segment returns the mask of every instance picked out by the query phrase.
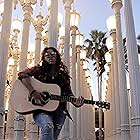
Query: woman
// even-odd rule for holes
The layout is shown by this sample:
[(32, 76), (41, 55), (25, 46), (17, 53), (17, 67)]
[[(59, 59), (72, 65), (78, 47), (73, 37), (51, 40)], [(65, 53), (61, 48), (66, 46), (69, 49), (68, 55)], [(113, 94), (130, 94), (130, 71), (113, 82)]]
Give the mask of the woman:
[[(40, 81), (44, 83), (51, 83), (56, 84), (60, 87), (61, 91), (61, 95), (74, 96), (71, 90), (70, 82), (70, 78), (67, 67), (65, 66), (61, 60), (60, 54), (59, 53), (55, 48), (51, 47), (47, 48), (45, 48), (42, 53), (41, 61), (42, 63), (41, 64), (25, 70), (21, 72), (18, 73), (19, 78), (29, 91), (29, 95), (30, 99), (34, 99), (35, 103), (39, 106), (43, 106), (44, 105), (44, 101), (42, 97), (43, 93), (40, 92), (35, 90), (30, 81), (30, 77), (33, 77)], [(36, 111), (33, 113), (33, 117), (35, 122), (41, 129), (41, 140), (57, 140), (59, 134), (65, 121), (66, 117), (67, 116), (71, 118), (66, 108), (67, 104), (66, 102), (60, 102), (58, 108), (54, 111), (50, 112), (41, 110)], [(81, 96), (79, 96), (74, 104), (75, 107), (81, 107), (84, 103), (84, 98)]]

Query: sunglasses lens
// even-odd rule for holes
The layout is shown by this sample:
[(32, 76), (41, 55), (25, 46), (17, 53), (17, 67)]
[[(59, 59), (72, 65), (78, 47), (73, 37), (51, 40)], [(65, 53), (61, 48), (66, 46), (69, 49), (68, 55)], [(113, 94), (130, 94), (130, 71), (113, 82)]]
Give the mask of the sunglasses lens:
[(56, 52), (46, 52), (44, 56), (51, 56), (49, 55), (54, 56), (56, 55)]

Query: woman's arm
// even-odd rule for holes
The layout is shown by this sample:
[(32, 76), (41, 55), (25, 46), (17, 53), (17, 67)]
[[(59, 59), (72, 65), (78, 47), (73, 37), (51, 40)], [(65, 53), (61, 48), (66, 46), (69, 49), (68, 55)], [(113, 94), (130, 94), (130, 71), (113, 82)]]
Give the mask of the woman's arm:
[(22, 82), (24, 85), (29, 91), (29, 93), (30, 93), (35, 90), (31, 83), (30, 77), (26, 78), (24, 78), (23, 77)]
[(27, 69), (23, 71), (18, 73), (18, 79), (21, 80), (21, 81), (25, 87), (29, 90), (29, 99), (33, 99), (32, 98), (34, 99), (36, 104), (40, 106), (43, 106), (45, 102), (44, 101), (42, 97), (43, 95), (44, 94), (40, 92), (36, 90), (34, 90), (36, 89), (32, 86), (30, 77), (36, 75), (34, 74), (38, 74), (39, 67), (35, 67), (37, 66), (33, 67), (29, 69)]

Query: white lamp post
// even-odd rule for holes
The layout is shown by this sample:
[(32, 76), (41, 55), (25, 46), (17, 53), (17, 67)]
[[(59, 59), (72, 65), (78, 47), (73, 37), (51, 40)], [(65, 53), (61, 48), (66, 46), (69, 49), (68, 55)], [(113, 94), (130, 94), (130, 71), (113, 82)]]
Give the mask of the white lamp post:
[(45, 26), (46, 25), (48, 20), (48, 16), (44, 18), (42, 14), (42, 11), (40, 10), (38, 15), (37, 15), (35, 19), (33, 19), (32, 23), (34, 27), (36, 32), (35, 45), (35, 64), (39, 63), (40, 59), (41, 47), (41, 42), (42, 36), (43, 26)]
[[(81, 94), (80, 83), (81, 85), (80, 79), (81, 81), (81, 76), (80, 61), (80, 53), (81, 47), (83, 43), (83, 36), (79, 31), (76, 35), (76, 49), (77, 63), (77, 73), (76, 86), (77, 96), (80, 96)], [(81, 109), (78, 109), (77, 112), (77, 139), (82, 139), (81, 134), (81, 122), (82, 124), (81, 120), (82, 122), (81, 117)]]
[(125, 20), (126, 34), (127, 42), (128, 60), (128, 64), (130, 84), (131, 103), (131, 125), (132, 139), (136, 140), (140, 139), (140, 104), (139, 105), (140, 97), (140, 93), (139, 95), (140, 87), (140, 74), (138, 58), (137, 46), (136, 41), (136, 37), (134, 23), (133, 15), (132, 6), (131, 0), (124, 0), (124, 14)]
[[(80, 93), (83, 97), (85, 93), (84, 90), (84, 77), (83, 73), (84, 75), (83, 64), (86, 58), (86, 50), (83, 48), (81, 48), (80, 53), (80, 60), (81, 58), (80, 65), (80, 84), (79, 82), (80, 86)], [(80, 121), (80, 125), (81, 129), (80, 132), (78, 131), (80, 134), (79, 134), (82, 140), (83, 137), (84, 139), (84, 120), (83, 122), (84, 117), (83, 114), (84, 116), (83, 109), (84, 108), (80, 108), (80, 118), (78, 118), (82, 121)]]
[[(114, 79), (115, 80), (115, 84), (114, 82), (116, 88), (115, 89), (115, 99), (116, 103), (120, 103), (120, 107), (118, 106), (116, 106), (116, 115), (118, 115), (117, 117), (116, 118), (116, 130), (118, 130), (119, 134), (115, 136), (123, 140), (128, 139), (130, 139), (129, 122), (129, 115), (128, 102), (127, 87), (126, 80), (125, 65), (123, 49), (122, 38), (121, 28), (120, 13), (120, 9), (122, 6), (121, 0), (119, 1), (113, 1), (112, 3), (112, 7), (115, 13), (115, 19), (114, 19), (116, 22), (116, 32), (117, 46), (116, 50), (115, 47), (113, 51), (114, 63), (114, 70), (118, 69), (118, 74), (117, 76), (117, 72), (115, 72), (115, 76), (113, 77), (117, 78), (118, 77), (118, 80)], [(111, 31), (110, 34), (112, 37), (113, 38), (114, 36), (113, 43), (115, 43), (115, 39), (114, 35), (116, 34), (111, 34)], [(120, 128), (121, 130), (121, 137), (119, 136), (120, 132)], [(112, 30), (113, 31), (115, 28)], [(119, 84), (119, 88), (118, 86)], [(117, 114), (121, 114), (119, 115)]]
[(70, 13), (71, 5), (73, 2), (73, 0), (63, 0), (64, 5), (65, 9), (65, 34), (64, 49), (64, 62), (67, 67), (70, 68), (70, 58), (69, 54), (70, 48)]
[[(8, 40), (10, 36), (11, 21), (12, 11), (12, 1), (7, 0), (5, 1), (4, 2), (4, 8), (3, 19), (1, 32), (0, 47), (0, 139), (1, 139), (5, 138), (3, 136), (4, 133), (3, 128), (3, 121), (4, 119), (3, 120), (5, 110), (4, 107), (4, 96), (5, 88), (6, 74), (7, 70), (8, 56), (8, 52), (9, 40)], [(7, 18), (8, 20), (10, 22), (7, 22)]]
[[(12, 76), (11, 85), (12, 87), (17, 77), (17, 68), (19, 61), (19, 56), (20, 52), (19, 51), (18, 40), (18, 36), (22, 28), (22, 25), (20, 20), (16, 19), (12, 22), (12, 29), (14, 33), (13, 37), (14, 41), (13, 39), (14, 42), (13, 47), (13, 55), (12, 53), (13, 57), (14, 63), (12, 71)], [(14, 133), (14, 111), (11, 107), (11, 105), (9, 105), (8, 108), (7, 124), (7, 131), (6, 129), (7, 135), (6, 134), (7, 138), (8, 139), (14, 139), (14, 135), (13, 137)], [(9, 101), (9, 96), (8, 99)]]
[(65, 27), (63, 26), (62, 25), (59, 29), (59, 37), (60, 35), (59, 40), (59, 51), (62, 56), (64, 62), (64, 46), (65, 32)]
[(50, 10), (49, 21), (48, 37), (48, 46), (51, 47), (57, 47), (58, 33), (58, 22), (57, 24), (58, 18), (58, 0), (51, 0)]
[[(28, 48), (29, 36), (29, 32), (31, 20), (31, 16), (33, 12), (32, 4), (33, 5), (35, 5), (37, 1), (38, 0), (19, 0), (20, 3), (24, 12), (23, 27), (22, 35), (21, 50), (20, 59), (19, 63), (20, 71), (26, 68), (27, 64), (27, 58)], [(14, 139), (23, 139), (24, 137), (24, 121), (25, 119), (23, 115), (16, 114), (15, 117), (15, 129), (14, 127), (15, 132)]]
[[(113, 49), (110, 49), (110, 51), (112, 56), (111, 71), (111, 86), (112, 102), (112, 129), (110, 126), (110, 130), (112, 130), (112, 137), (113, 139), (117, 139), (119, 138), (120, 140), (120, 103), (119, 94), (118, 87), (119, 89), (118, 74), (118, 60), (117, 51), (116, 34), (116, 21), (115, 16), (110, 16), (107, 20), (107, 26), (110, 33), (110, 36), (112, 40), (113, 45)], [(115, 98), (116, 97), (118, 98)]]
[[(70, 23), (71, 27), (72, 45), (72, 56), (71, 61), (72, 67), (71, 71), (72, 81), (71, 80), (72, 89), (73, 93), (77, 96), (76, 89), (76, 42), (75, 44), (76, 38), (76, 33), (78, 29), (79, 24), (78, 26), (78, 24), (80, 19), (79, 17), (80, 15), (74, 11), (72, 12), (71, 13)], [(73, 113), (75, 121), (75, 123), (73, 123), (73, 129), (72, 127), (73, 131), (72, 129), (73, 135), (73, 139), (77, 138), (77, 128), (76, 130), (77, 126), (77, 117), (76, 113), (77, 113), (74, 107), (73, 109)]]

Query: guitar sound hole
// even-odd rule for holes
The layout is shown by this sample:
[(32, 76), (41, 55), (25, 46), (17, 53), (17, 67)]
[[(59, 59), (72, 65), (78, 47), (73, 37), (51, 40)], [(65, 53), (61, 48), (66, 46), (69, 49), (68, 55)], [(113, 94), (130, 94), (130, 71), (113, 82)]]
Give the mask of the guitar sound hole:
[(49, 101), (51, 96), (49, 92), (41, 92), (43, 93), (42, 97), (45, 102), (48, 103), (48, 101)]
[[(41, 95), (43, 99), (45, 102), (45, 104), (44, 105), (48, 103), (50, 99), (51, 95), (49, 92), (43, 92), (42, 91), (43, 95)], [(34, 97), (32, 100), (32, 104), (34, 105), (38, 105), (35, 103)]]

